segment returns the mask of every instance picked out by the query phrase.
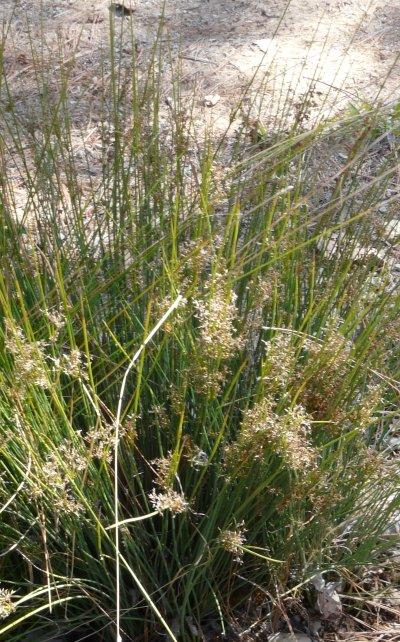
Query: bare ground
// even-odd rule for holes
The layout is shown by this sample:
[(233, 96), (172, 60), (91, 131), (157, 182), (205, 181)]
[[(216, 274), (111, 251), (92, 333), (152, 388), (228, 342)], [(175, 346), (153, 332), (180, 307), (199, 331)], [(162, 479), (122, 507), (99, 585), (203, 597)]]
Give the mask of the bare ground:
[[(71, 131), (72, 147), (81, 175), (83, 192), (90, 193), (101, 166), (101, 120), (104, 116), (103, 93), (110, 76), (109, 49), (110, 29), (112, 25), (125, 70), (132, 64), (132, 41), (135, 40), (139, 66), (145, 67), (163, 14), (164, 26), (161, 37), (165, 43), (165, 56), (163, 88), (165, 98), (172, 93), (170, 62), (180, 66), (180, 90), (184, 99), (195, 102), (192, 117), (195, 132), (201, 132), (205, 123), (212, 122), (215, 131), (224, 131), (229, 123), (233, 108), (244, 93), (254, 115), (273, 130), (277, 121), (281, 128), (286, 117), (289, 121), (307, 93), (308, 121), (340, 112), (353, 103), (384, 101), (391, 102), (400, 100), (400, 0), (165, 0), (130, 0), (121, 0), (129, 15), (122, 17), (123, 11), (110, 11), (110, 0), (0, 0), (0, 20), (7, 35), (4, 56), (7, 79), (15, 99), (14, 108), (21, 111), (28, 131), (40, 136), (42, 129), (40, 103), (40, 68), (49, 76), (62, 69), (69, 75), (68, 94), (72, 116)], [(22, 175), (12, 159), (8, 166), (12, 181), (17, 210), (24, 215), (28, 198)], [(330, 150), (328, 154), (331, 173), (344, 161)]]
[[(400, 97), (400, 0), (268, 0), (167, 0), (165, 8), (165, 28), (163, 36), (169, 43), (173, 56), (179, 57), (182, 67), (182, 88), (187, 97), (197, 93), (198, 119), (211, 116), (218, 126), (225, 127), (231, 107), (246, 88), (257, 70), (259, 81), (264, 77), (264, 99), (260, 112), (271, 115), (284, 108), (282, 101), (289, 87), (294, 98), (299, 97), (313, 84), (315, 90), (312, 107), (315, 113), (337, 111), (352, 101), (373, 101), (378, 97), (389, 101)], [(11, 81), (20, 88), (21, 94), (31, 91), (34, 66), (31, 57), (31, 41), (35, 44), (44, 37), (46, 54), (50, 57), (60, 41), (64, 40), (64, 56), (68, 58), (68, 48), (75, 60), (73, 72), (73, 93), (85, 92), (88, 105), (99, 86), (101, 53), (108, 45), (110, 23), (109, 0), (2, 0), (0, 4), (0, 18), (10, 20), (11, 27), (6, 56)], [(163, 4), (162, 0), (125, 0), (125, 7), (134, 9), (127, 18), (115, 16), (115, 29), (123, 31), (122, 38), (128, 43), (132, 26), (142, 61), (155, 38)], [(78, 126), (87, 125), (94, 115), (90, 110)], [(212, 99), (205, 108), (203, 98), (210, 95)], [(127, 62), (130, 53), (126, 46)]]

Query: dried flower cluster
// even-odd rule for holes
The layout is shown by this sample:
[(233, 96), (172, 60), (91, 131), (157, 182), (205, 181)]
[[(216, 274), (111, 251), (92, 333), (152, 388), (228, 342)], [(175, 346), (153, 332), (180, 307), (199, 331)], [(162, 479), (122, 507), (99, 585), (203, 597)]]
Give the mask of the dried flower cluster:
[(197, 392), (207, 396), (213, 397), (219, 393), (227, 375), (227, 369), (223, 364), (222, 366), (217, 363), (203, 361), (202, 357), (197, 355), (197, 358), (193, 360), (190, 372), (194, 387)]
[(225, 362), (232, 357), (243, 344), (242, 338), (238, 335), (234, 327), (234, 322), (237, 316), (236, 303), (236, 295), (228, 285), (226, 272), (221, 272), (210, 277), (206, 284), (203, 297), (194, 301), (199, 327), (199, 334), (196, 344), (196, 358), (193, 366), (192, 375), (198, 390), (203, 393), (216, 394), (226, 376)]
[(288, 385), (293, 377), (296, 370), (297, 359), (296, 358), (296, 350), (292, 342), (290, 334), (283, 333), (279, 333), (266, 343), (266, 352), (263, 364), (262, 377), (268, 388), (268, 394), (284, 393)]
[[(69, 352), (63, 354), (59, 357), (53, 357), (45, 352), (46, 344), (42, 341), (28, 341), (20, 328), (6, 319), (6, 332), (5, 341), (6, 349), (12, 354), (14, 361), (14, 369), (15, 379), (19, 387), (34, 385), (44, 388), (48, 388), (52, 385), (49, 375), (52, 371), (61, 372), (75, 378), (88, 379), (83, 367), (82, 353), (77, 349), (73, 349)], [(58, 313), (51, 313), (51, 318), (54, 325), (54, 330), (50, 337), (52, 344), (56, 339), (60, 328), (64, 324), (63, 317)], [(54, 363), (52, 369), (46, 364), (46, 358)]]
[(156, 471), (156, 482), (158, 486), (166, 490), (171, 488), (173, 483), (175, 474), (174, 465), (174, 458), (173, 453), (169, 452), (167, 457), (155, 459), (152, 463), (155, 467)]
[(42, 498), (45, 494), (45, 489), (51, 489), (55, 495), (52, 499), (52, 506), (58, 511), (70, 514), (77, 514), (82, 512), (83, 508), (82, 504), (74, 496), (71, 486), (71, 479), (74, 479), (85, 469), (87, 461), (80, 451), (71, 444), (64, 442), (59, 446), (59, 454), (53, 453), (49, 453), (45, 461), (38, 466), (37, 477), (37, 481), (32, 481), (30, 489), (30, 495), (35, 498)]
[(62, 371), (69, 376), (74, 378), (78, 378), (87, 379), (87, 374), (83, 368), (83, 362), (82, 353), (77, 349), (72, 349), (69, 353), (65, 353), (61, 356), (59, 364)]
[[(395, 477), (395, 471), (397, 466), (397, 475), (399, 471), (399, 462), (390, 461), (384, 454), (375, 450), (375, 448), (369, 447), (364, 445), (360, 445), (359, 456), (356, 461), (348, 466), (348, 470), (350, 482), (353, 482), (356, 478), (361, 476), (369, 482), (375, 481), (383, 489), (386, 481), (392, 482)], [(394, 467), (391, 465), (394, 463)]]
[(16, 609), (15, 605), (12, 598), (13, 592), (7, 589), (0, 588), (0, 619), (5, 619), (11, 615)]
[[(168, 395), (172, 412), (177, 415), (181, 414), (184, 408), (185, 404), (185, 399), (184, 392), (183, 388), (177, 386), (173, 384), (170, 384), (169, 395)], [(169, 423), (168, 418), (167, 421)]]
[(169, 427), (169, 421), (166, 410), (164, 406), (160, 404), (155, 404), (149, 409), (149, 414), (152, 414), (154, 417), (154, 422), (158, 428), (165, 430)]
[(165, 511), (170, 511), (173, 517), (178, 514), (186, 512), (189, 508), (189, 504), (186, 500), (183, 495), (169, 488), (164, 492), (157, 492), (154, 488), (149, 495), (149, 498), (155, 510), (161, 514)]
[(195, 301), (200, 331), (199, 345), (205, 358), (223, 361), (231, 357), (241, 344), (240, 338), (236, 334), (233, 323), (236, 317), (236, 295), (227, 284), (226, 273), (219, 273), (207, 280), (204, 299)]
[(245, 535), (245, 531), (242, 523), (234, 530), (225, 530), (221, 532), (218, 538), (219, 544), (226, 550), (234, 555), (234, 560), (239, 563), (242, 563), (243, 553), (244, 555), (243, 547), (245, 543), (246, 539)]
[(325, 471), (318, 474), (315, 478), (310, 480), (310, 483), (306, 491), (307, 498), (310, 503), (310, 507), (313, 512), (321, 517), (321, 514), (325, 511), (333, 512), (343, 499), (343, 490), (337, 482), (336, 475), (338, 471), (336, 469), (333, 476), (328, 472)]
[[(92, 427), (86, 434), (85, 439), (89, 446), (91, 455), (93, 458), (106, 461), (110, 463), (112, 461), (112, 457), (114, 445), (114, 440), (115, 430), (113, 425), (103, 422)], [(120, 435), (123, 436), (123, 431), (120, 430)]]
[[(351, 368), (351, 357), (352, 343), (338, 331), (339, 320), (334, 316), (326, 329), (326, 334), (323, 342), (315, 341), (306, 341), (305, 346), (308, 353), (308, 359), (306, 371), (297, 375), (299, 385), (303, 388), (300, 400), (307, 410), (314, 418), (319, 420), (328, 419), (340, 422), (344, 419), (344, 407), (335, 408), (335, 398)], [(302, 387), (302, 380), (307, 380), (307, 385)]]
[(180, 273), (183, 285), (190, 285), (190, 281), (193, 280), (193, 275), (200, 276), (205, 270), (209, 268), (213, 252), (213, 248), (209, 245), (204, 243), (204, 241), (199, 242), (199, 241), (192, 240), (187, 242), (181, 249), (181, 264)]
[(207, 453), (203, 450), (195, 443), (193, 439), (189, 434), (185, 434), (182, 439), (181, 456), (189, 463), (191, 467), (197, 470), (203, 467), (208, 465), (209, 461)]
[(305, 361), (298, 355), (290, 334), (278, 334), (266, 344), (266, 354), (263, 364), (262, 378), (267, 387), (267, 391), (270, 396), (279, 393), (281, 399), (288, 396), (291, 388), (296, 391), (301, 390), (298, 398), (302, 406), (313, 419), (329, 421), (330, 430), (336, 432), (348, 427), (352, 429), (356, 427), (362, 430), (368, 427), (373, 419), (374, 412), (381, 399), (382, 393), (381, 386), (370, 385), (363, 395), (358, 391), (349, 399), (347, 404), (337, 403), (336, 398), (341, 399), (340, 390), (347, 377), (351, 375), (353, 364), (352, 355), (353, 343), (339, 332), (340, 319), (333, 315), (325, 331), (324, 341), (309, 338), (303, 341), (301, 348)]
[(87, 452), (80, 449), (65, 439), (58, 447), (58, 451), (63, 462), (66, 468), (70, 471), (78, 473), (82, 472), (86, 469), (87, 465)]
[(43, 342), (29, 342), (21, 329), (8, 320), (5, 321), (6, 328), (5, 343), (6, 349), (12, 354), (14, 361), (14, 367), (15, 379), (19, 386), (35, 385), (44, 388), (48, 388), (50, 384), (43, 350), (44, 346)]
[(65, 323), (65, 316), (57, 310), (53, 309), (44, 311), (44, 313), (51, 325), (49, 340), (53, 343), (56, 341), (62, 328), (64, 327)]
[(279, 456), (287, 468), (295, 470), (299, 473), (305, 473), (316, 465), (316, 450), (310, 445), (309, 436), (311, 423), (309, 416), (301, 406), (288, 409), (281, 415), (275, 414), (273, 401), (270, 397), (266, 397), (252, 408), (245, 413), (237, 440), (228, 445), (225, 452), (227, 470), (230, 477), (234, 478), (251, 472), (257, 463), (261, 464), (270, 456)]

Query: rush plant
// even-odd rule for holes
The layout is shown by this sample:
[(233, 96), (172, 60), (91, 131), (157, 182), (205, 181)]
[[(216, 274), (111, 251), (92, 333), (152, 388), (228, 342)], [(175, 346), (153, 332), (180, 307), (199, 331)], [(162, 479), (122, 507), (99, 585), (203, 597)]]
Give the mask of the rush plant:
[[(77, 155), (74, 139), (74, 109), (68, 98), (69, 67), (42, 68), (36, 56), (38, 99), (28, 104), (16, 100), (6, 72), (2, 76), (0, 103), (0, 264), (0, 449), (1, 545), (0, 636), (10, 641), (47, 639), (57, 632), (70, 640), (156, 639), (166, 635), (182, 641), (246, 625), (262, 602), (264, 617), (274, 619), (288, 597), (301, 597), (315, 574), (340, 575), (375, 561), (394, 542), (387, 529), (400, 504), (398, 464), (387, 448), (399, 387), (399, 291), (391, 209), (397, 197), (398, 159), (393, 137), (375, 134), (385, 108), (376, 104), (304, 127), (299, 121), (254, 141), (244, 118), (240, 128), (216, 138), (209, 129), (200, 133), (180, 98), (178, 72), (172, 98), (164, 105), (159, 38), (144, 74), (133, 57), (127, 67), (119, 57), (118, 38), (112, 29), (97, 123), (100, 154), (93, 172), (93, 151), (84, 141)], [(331, 171), (334, 150), (346, 151), (339, 168)], [(15, 183), (23, 186), (24, 202), (19, 201)], [(41, 125), (32, 129), (33, 115)]]

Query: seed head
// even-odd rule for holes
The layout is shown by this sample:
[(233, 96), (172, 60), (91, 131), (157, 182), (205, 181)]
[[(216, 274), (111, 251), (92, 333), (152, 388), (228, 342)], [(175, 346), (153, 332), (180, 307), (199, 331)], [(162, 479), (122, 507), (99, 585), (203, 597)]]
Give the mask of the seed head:
[(238, 477), (251, 473), (256, 463), (262, 463), (269, 456), (277, 455), (281, 458), (285, 466), (300, 473), (305, 473), (316, 464), (316, 452), (309, 442), (308, 434), (310, 430), (310, 418), (301, 406), (286, 410), (283, 414), (277, 414), (274, 410), (274, 403), (270, 397), (266, 397), (250, 409), (245, 412), (237, 440), (228, 445), (225, 451), (226, 457), (226, 466), (230, 477)]
[(6, 589), (0, 588), (0, 619), (5, 619), (11, 615), (16, 609), (15, 605), (12, 599), (13, 591)]
[(270, 341), (266, 342), (266, 352), (263, 364), (263, 381), (267, 384), (269, 394), (273, 394), (284, 391), (290, 383), (296, 370), (296, 350), (292, 343), (290, 334), (276, 334)]
[(29, 342), (24, 335), (23, 331), (11, 321), (7, 320), (5, 322), (6, 329), (5, 348), (12, 354), (14, 361), (14, 369), (15, 377), (19, 386), (34, 385), (44, 388), (49, 388), (50, 386), (45, 360), (45, 356), (43, 351), (44, 345), (42, 342)]
[(173, 454), (170, 452), (167, 457), (157, 459), (152, 462), (156, 469), (156, 482), (158, 486), (166, 490), (171, 488), (174, 480)]
[(80, 451), (70, 444), (64, 442), (59, 447), (57, 452), (50, 452), (44, 462), (40, 462), (37, 466), (37, 475), (32, 480), (29, 492), (31, 497), (35, 499), (39, 498), (43, 498), (48, 495), (52, 505), (56, 510), (71, 514), (76, 514), (83, 511), (83, 506), (78, 499), (74, 497), (71, 486), (71, 480), (79, 475), (86, 468), (86, 459)]
[(91, 454), (96, 459), (103, 460), (110, 463), (112, 460), (112, 456), (114, 445), (114, 440), (115, 430), (114, 425), (102, 422), (97, 425), (92, 427), (86, 434), (85, 439), (88, 442)]
[(59, 311), (55, 309), (51, 310), (45, 310), (44, 313), (47, 318), (52, 326), (49, 339), (53, 344), (57, 339), (61, 329), (65, 326), (65, 316)]
[(207, 281), (204, 298), (195, 301), (200, 331), (200, 335), (198, 344), (205, 357), (214, 360), (225, 360), (231, 357), (235, 351), (242, 343), (240, 339), (236, 334), (233, 324), (237, 314), (236, 305), (236, 294), (228, 287), (226, 273), (219, 273)]
[(67, 375), (74, 378), (80, 378), (87, 379), (87, 373), (83, 369), (83, 364), (82, 353), (77, 349), (73, 349), (68, 353), (63, 354), (60, 360), (60, 366), (62, 371)]
[(170, 488), (169, 488), (164, 492), (157, 493), (155, 489), (149, 494), (149, 498), (153, 506), (160, 514), (167, 510), (171, 512), (173, 517), (178, 514), (184, 513), (189, 509), (189, 505), (183, 495), (178, 493)]
[(242, 522), (239, 527), (234, 530), (225, 530), (221, 532), (218, 538), (218, 541), (223, 548), (228, 551), (234, 555), (234, 560), (239, 563), (242, 563), (243, 553), (244, 553), (243, 549), (246, 539), (245, 534), (245, 530)]

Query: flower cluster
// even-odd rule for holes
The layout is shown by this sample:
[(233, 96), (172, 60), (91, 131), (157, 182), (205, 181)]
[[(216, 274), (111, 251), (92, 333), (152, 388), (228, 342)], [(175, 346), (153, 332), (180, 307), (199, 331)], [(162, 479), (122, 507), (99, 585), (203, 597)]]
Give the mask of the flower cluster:
[(5, 321), (6, 328), (5, 343), (6, 349), (12, 354), (14, 361), (14, 370), (15, 378), (19, 386), (34, 385), (44, 388), (50, 388), (50, 383), (43, 350), (44, 346), (43, 342), (29, 342), (21, 329), (8, 320)]
[(218, 537), (218, 541), (221, 546), (226, 550), (234, 555), (234, 560), (239, 563), (242, 563), (243, 553), (244, 553), (243, 549), (246, 539), (245, 535), (245, 531), (242, 522), (239, 527), (234, 530), (223, 530)]
[(283, 414), (279, 415), (274, 412), (274, 405), (271, 397), (267, 397), (245, 412), (239, 434), (236, 440), (227, 446), (225, 451), (227, 472), (231, 478), (238, 477), (248, 473), (253, 470), (255, 464), (262, 463), (270, 456), (278, 455), (287, 468), (295, 470), (299, 473), (305, 473), (316, 465), (316, 450), (310, 445), (309, 435), (311, 423), (310, 418), (301, 406), (287, 409)]
[(164, 492), (157, 492), (154, 488), (149, 495), (149, 498), (155, 510), (161, 514), (165, 511), (170, 511), (173, 517), (178, 514), (186, 512), (189, 508), (189, 504), (183, 495), (169, 488)]
[(164, 430), (169, 427), (169, 421), (167, 413), (165, 407), (161, 404), (155, 404), (149, 409), (149, 414), (154, 415), (154, 422), (156, 426), (160, 429)]
[(7, 589), (0, 588), (0, 619), (5, 619), (14, 612), (16, 608), (12, 598), (13, 592)]
[(266, 343), (266, 351), (263, 366), (262, 378), (268, 387), (269, 394), (284, 393), (296, 370), (296, 350), (292, 342), (290, 334), (283, 333), (279, 333)]
[[(62, 372), (70, 377), (87, 379), (87, 375), (83, 368), (82, 354), (77, 348), (56, 358), (45, 354), (46, 344), (42, 341), (28, 341), (20, 328), (7, 319), (5, 323), (6, 328), (5, 343), (6, 349), (12, 354), (14, 362), (14, 375), (19, 387), (34, 385), (44, 388), (48, 388), (52, 385), (49, 375), (51, 371)], [(50, 341), (55, 341), (57, 335), (64, 322), (62, 316), (58, 313), (47, 313), (47, 316), (51, 315), (51, 319), (54, 324), (54, 332), (50, 337)], [(46, 363), (46, 357), (54, 363), (53, 370)]]
[(115, 431), (113, 424), (109, 424), (104, 422), (99, 423), (95, 426), (94, 426), (86, 432), (85, 439), (89, 445), (90, 453), (93, 458), (106, 461), (110, 463), (112, 461), (112, 457), (114, 445)]
[(275, 443), (279, 454), (289, 467), (300, 472), (305, 472), (316, 465), (316, 451), (310, 444), (309, 438), (311, 427), (311, 418), (300, 404), (293, 408), (289, 408), (280, 418), (280, 430), (275, 433)]
[(260, 330), (263, 324), (264, 318), (264, 311), (265, 307), (270, 301), (277, 283), (277, 274), (272, 270), (267, 278), (262, 278), (259, 276), (250, 281), (246, 289), (251, 297), (251, 304), (245, 319), (245, 324), (243, 331), (247, 344), (250, 349), (256, 348), (259, 342), (260, 334)]
[(58, 447), (58, 451), (63, 462), (66, 468), (71, 471), (79, 473), (84, 471), (87, 466), (87, 456), (86, 451), (83, 451), (65, 439)]
[[(306, 372), (298, 373), (298, 382), (302, 389), (300, 400), (314, 418), (322, 420), (327, 418), (332, 419), (340, 423), (344, 417), (342, 408), (335, 408), (335, 398), (351, 368), (351, 357), (352, 343), (338, 331), (339, 320), (334, 316), (328, 325), (323, 341), (306, 341), (305, 346), (308, 356)], [(307, 381), (306, 387), (302, 383), (303, 379)]]
[(227, 368), (218, 364), (219, 363), (208, 362), (202, 359), (198, 354), (196, 359), (194, 359), (191, 368), (190, 373), (196, 392), (212, 397), (216, 396), (219, 392), (224, 381), (225, 381), (227, 374)]
[(174, 458), (173, 453), (169, 452), (167, 457), (159, 458), (152, 462), (156, 469), (156, 482), (158, 486), (164, 489), (168, 489), (172, 486), (175, 474), (174, 465)]
[(58, 453), (52, 452), (48, 454), (44, 462), (38, 466), (37, 480), (31, 482), (30, 495), (34, 498), (40, 498), (44, 496), (46, 488), (54, 491), (55, 496), (52, 500), (53, 507), (58, 511), (70, 514), (76, 514), (82, 512), (83, 508), (82, 504), (74, 496), (71, 486), (71, 479), (74, 478), (86, 468), (87, 460), (81, 452), (71, 444), (64, 442), (58, 448)]
[(82, 353), (77, 349), (73, 349), (68, 353), (64, 353), (61, 357), (59, 363), (62, 372), (67, 375), (74, 378), (78, 378), (87, 379), (87, 373), (83, 369), (83, 364)]
[[(186, 299), (182, 298), (177, 308), (171, 316), (163, 323), (162, 328), (164, 332), (171, 334), (176, 327), (183, 324), (186, 318), (186, 314), (185, 307), (187, 303)], [(157, 298), (156, 300), (153, 313), (154, 313), (154, 323), (158, 322), (170, 308), (173, 303), (174, 298), (168, 295), (158, 300)]]
[(207, 281), (204, 299), (195, 301), (200, 331), (199, 345), (204, 356), (211, 359), (220, 360), (225, 360), (231, 357), (235, 351), (241, 344), (240, 338), (236, 335), (233, 323), (236, 317), (236, 295), (227, 285), (225, 273), (218, 273)]
[(192, 240), (184, 244), (181, 250), (181, 261), (180, 276), (183, 284), (187, 283), (188, 286), (194, 275), (200, 276), (205, 270), (209, 269), (210, 264), (213, 253), (213, 248), (209, 244), (205, 244), (203, 240), (202, 242)]
[(65, 316), (57, 310), (53, 309), (44, 311), (44, 313), (51, 325), (49, 340), (53, 343), (56, 341), (62, 328), (64, 327), (65, 323)]
[(356, 426), (361, 431), (366, 429), (373, 423), (375, 412), (378, 406), (382, 401), (382, 396), (383, 392), (382, 385), (379, 384), (375, 385), (370, 385), (364, 394), (360, 395), (353, 405), (348, 416), (352, 426)]
[(229, 286), (225, 271), (211, 276), (206, 284), (203, 297), (194, 301), (199, 328), (199, 335), (196, 342), (196, 357), (193, 363), (191, 373), (197, 390), (204, 394), (216, 394), (228, 373), (224, 362), (231, 358), (243, 344), (242, 338), (238, 335), (234, 327), (234, 322), (237, 316), (236, 301), (236, 295)]

